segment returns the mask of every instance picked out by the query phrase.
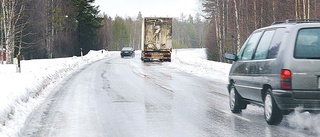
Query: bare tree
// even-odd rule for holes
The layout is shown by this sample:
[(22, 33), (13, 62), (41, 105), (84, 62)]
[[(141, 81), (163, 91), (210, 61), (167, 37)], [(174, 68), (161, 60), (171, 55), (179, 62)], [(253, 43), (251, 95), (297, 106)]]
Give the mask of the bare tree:
[(202, 10), (207, 14), (206, 19), (210, 20), (210, 25), (208, 33), (207, 31), (206, 45), (210, 59), (220, 61), (225, 61), (222, 56), (224, 52), (228, 51), (234, 53), (239, 51), (242, 45), (241, 45), (247, 38), (255, 29), (267, 26), (271, 24), (275, 21), (283, 21), (287, 19), (317, 18), (319, 18), (317, 14), (320, 9), (320, 5), (318, 0), (285, 0), (281, 1), (275, 0), (254, 0), (250, 1), (242, 0), (199, 0), (202, 4), (204, 9)]
[(2, 16), (1, 24), (3, 29), (4, 45), (6, 48), (7, 58), (7, 62), (8, 64), (12, 64), (13, 62), (15, 45), (16, 33), (18, 22), (21, 17), (22, 13), (24, 9), (24, 5), (23, 4), (19, 4), (19, 1), (17, 0), (1, 0)]

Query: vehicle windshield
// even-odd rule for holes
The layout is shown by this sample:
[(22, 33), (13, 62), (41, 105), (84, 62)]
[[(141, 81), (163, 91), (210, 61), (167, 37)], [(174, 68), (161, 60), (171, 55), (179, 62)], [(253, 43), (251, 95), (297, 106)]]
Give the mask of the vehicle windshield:
[(303, 29), (299, 30), (296, 41), (294, 57), (300, 59), (320, 59), (320, 28), (306, 28), (308, 29)]

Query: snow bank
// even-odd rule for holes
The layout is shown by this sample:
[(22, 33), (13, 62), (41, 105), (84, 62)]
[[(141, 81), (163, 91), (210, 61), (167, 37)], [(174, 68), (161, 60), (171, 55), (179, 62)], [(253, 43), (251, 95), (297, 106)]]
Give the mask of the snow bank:
[[(25, 61), (21, 61), (21, 73), (16, 73), (16, 65), (0, 65), (0, 136), (15, 136), (17, 130), (21, 129), (27, 117), (32, 111), (35, 108), (44, 100), (55, 83), (60, 81), (66, 76), (78, 69), (89, 63), (96, 61), (110, 55), (105, 51), (99, 50), (101, 51), (91, 51), (86, 55), (82, 57), (73, 57), (67, 58), (49, 59), (35, 60)], [(16, 120), (9, 120), (14, 119)]]
[(172, 58), (172, 63), (168, 63), (169, 66), (198, 76), (216, 80), (222, 81), (227, 83), (228, 79), (229, 72), (231, 67), (231, 64), (223, 63), (219, 62), (209, 61), (207, 59), (206, 52), (207, 51), (203, 48), (199, 49), (190, 49), (174, 50), (172, 55), (173, 59)]

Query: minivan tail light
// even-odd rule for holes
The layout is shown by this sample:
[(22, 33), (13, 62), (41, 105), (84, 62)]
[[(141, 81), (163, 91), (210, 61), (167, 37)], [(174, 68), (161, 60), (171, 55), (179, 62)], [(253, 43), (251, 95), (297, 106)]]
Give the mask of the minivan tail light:
[(280, 80), (281, 89), (291, 89), (292, 87), (291, 82), (292, 84), (291, 80), (292, 74), (290, 70), (286, 69), (282, 69), (281, 71)]

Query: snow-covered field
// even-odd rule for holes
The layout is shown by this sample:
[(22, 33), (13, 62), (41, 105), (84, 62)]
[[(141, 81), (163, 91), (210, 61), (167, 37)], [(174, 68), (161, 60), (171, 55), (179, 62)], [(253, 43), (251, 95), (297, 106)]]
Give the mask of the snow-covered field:
[[(75, 57), (55, 59), (32, 60), (28, 61), (21, 61), (21, 73), (16, 73), (16, 65), (0, 65), (0, 136), (18, 136), (17, 134), (22, 127), (27, 118), (36, 107), (43, 102), (53, 89), (55, 85), (59, 84), (65, 77), (88, 64), (103, 58), (110, 58), (114, 55), (118, 56), (119, 52), (95, 51), (91, 51), (83, 57)], [(222, 81), (227, 83), (228, 75), (231, 65), (230, 64), (215, 62), (206, 60), (206, 56), (205, 49), (180, 49), (173, 51), (173, 58), (171, 63), (163, 63), (170, 67), (209, 79)], [(310, 117), (310, 114), (295, 114), (287, 118), (294, 127), (302, 128), (312, 128), (319, 129), (318, 115)]]

